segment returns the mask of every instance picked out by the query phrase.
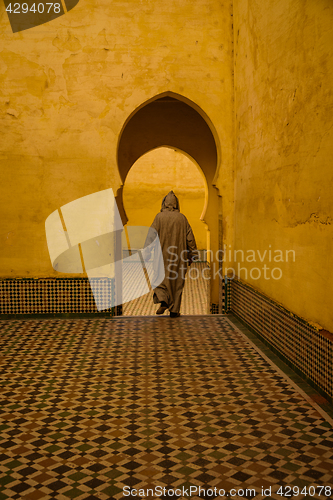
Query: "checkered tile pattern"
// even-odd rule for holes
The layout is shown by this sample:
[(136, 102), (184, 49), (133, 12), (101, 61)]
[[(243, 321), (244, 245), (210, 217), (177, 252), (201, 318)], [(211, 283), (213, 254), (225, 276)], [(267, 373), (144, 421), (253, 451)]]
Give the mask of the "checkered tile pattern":
[(230, 280), (231, 312), (243, 320), (268, 342), (290, 362), (303, 373), (331, 398), (333, 398), (333, 336), (327, 332), (322, 332), (291, 313), (239, 280)]
[(331, 425), (305, 397), (251, 345), (247, 339), (227, 318), (220, 316), (185, 316), (175, 319), (167, 317), (61, 320), (14, 320), (0, 322), (1, 336), (0, 381), (2, 404), (1, 410), (0, 499), (72, 499), (101, 500), (123, 498), (122, 487), (153, 488), (157, 485), (168, 488), (194, 485), (209, 488), (255, 488), (259, 495), (262, 487), (272, 486), (272, 498), (281, 499), (276, 493), (278, 485), (333, 485), (333, 435)]
[[(94, 298), (88, 278), (46, 278), (44, 279), (6, 279), (0, 280), (0, 314), (45, 314), (92, 313), (98, 313)], [(99, 294), (99, 301), (104, 300), (106, 304), (112, 303), (114, 292), (114, 279), (100, 279), (96, 278), (91, 280), (93, 283), (95, 291)], [(114, 315), (114, 308), (99, 311), (103, 313), (108, 312)]]

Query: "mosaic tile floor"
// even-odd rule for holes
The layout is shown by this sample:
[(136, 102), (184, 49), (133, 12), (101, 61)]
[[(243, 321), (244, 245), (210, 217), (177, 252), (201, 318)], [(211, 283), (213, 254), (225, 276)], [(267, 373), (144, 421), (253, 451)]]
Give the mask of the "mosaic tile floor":
[[(191, 498), (224, 498), (223, 493), (243, 491), (234, 498), (254, 496), (244, 489), (255, 489), (259, 498), (283, 498), (276, 492), (289, 493), (288, 486), (301, 488), (295, 498), (332, 498), (333, 482), (333, 432), (329, 417), (310, 401), (276, 368), (258, 352), (256, 348), (225, 316), (203, 316), (163, 317), (96, 319), (9, 320), (0, 322), (1, 361), (0, 368), (1, 405), (0, 499), (78, 499), (143, 498), (147, 489), (154, 490), (155, 498), (189, 498), (189, 488), (201, 487), (207, 492), (206, 496), (193, 490)], [(140, 494), (123, 495), (124, 486), (137, 490), (144, 489)]]
[[(208, 302), (210, 285), (208, 264), (203, 262), (198, 262), (191, 265), (186, 277), (181, 306), (180, 311), (182, 315), (200, 315), (209, 313), (209, 306)], [(153, 303), (153, 290), (149, 293), (123, 305), (123, 316), (141, 316), (154, 315), (159, 306)], [(130, 280), (131, 274), (130, 266), (124, 266), (125, 270), (124, 281)], [(165, 311), (164, 316), (169, 315), (169, 311)]]

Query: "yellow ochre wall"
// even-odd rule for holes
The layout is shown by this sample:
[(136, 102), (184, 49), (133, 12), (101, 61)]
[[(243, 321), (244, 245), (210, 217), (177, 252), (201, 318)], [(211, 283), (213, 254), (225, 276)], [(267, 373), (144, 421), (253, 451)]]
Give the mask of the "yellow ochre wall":
[[(333, 294), (332, 256), (333, 252), (333, 199), (332, 194), (333, 178), (333, 4), (330, 0), (237, 0), (234, 4), (235, 105), (235, 249), (267, 251), (282, 250), (285, 259), (285, 250), (295, 249), (295, 262), (269, 262), (268, 258), (263, 262), (242, 263), (242, 267), (280, 267), (283, 274), (281, 279), (246, 279), (249, 283), (300, 316), (333, 332), (332, 298)], [(245, 270), (239, 276), (244, 278)]]
[[(233, 197), (233, 171), (232, 34), (232, 5), (218, 0), (176, 1), (139, 1), (80, 0), (79, 4), (67, 14), (39, 27), (13, 34), (2, 2), (0, 2), (0, 91), (1, 116), (0, 159), (1, 163), (0, 184), (0, 277), (35, 277), (60, 276), (52, 269), (47, 247), (44, 224), (48, 215), (63, 205), (83, 196), (112, 187), (115, 194), (122, 184), (117, 165), (117, 146), (123, 126), (130, 115), (147, 101), (168, 91), (190, 101), (208, 117), (217, 144), (219, 167), (222, 173), (221, 181), (214, 177), (220, 188), (225, 243), (232, 239)], [(214, 287), (214, 302), (218, 302), (218, 288)], [(213, 239), (216, 248), (218, 236), (214, 231)]]
[[(150, 100), (162, 95), (179, 96), (207, 115), (217, 146), (219, 172), (207, 187), (217, 186), (221, 197), (220, 208), (215, 204), (216, 219), (222, 219), (223, 242), (227, 249), (256, 252), (256, 262), (240, 262), (244, 269), (281, 267), (282, 279), (247, 277), (246, 281), (295, 313), (332, 331), (331, 297), (333, 290), (332, 262), (333, 50), (333, 3), (329, 0), (235, 0), (234, 5), (217, 0), (177, 1), (148, 0), (144, 2), (130, 0), (119, 2), (80, 0), (79, 4), (67, 14), (39, 27), (13, 34), (5, 11), (4, 3), (0, 1), (0, 214), (0, 277), (55, 277), (61, 275), (52, 269), (45, 236), (45, 220), (56, 209), (78, 198), (112, 187), (116, 195), (122, 183), (117, 164), (117, 149), (123, 128), (130, 115)], [(259, 258), (270, 251), (276, 251), (295, 250), (295, 262), (270, 262)], [(216, 230), (211, 234), (212, 250), (217, 250), (219, 237)], [(217, 302), (216, 282), (211, 301)], [(229, 259), (225, 266), (236, 267)]]
[(194, 232), (198, 249), (207, 249), (207, 232), (204, 223), (200, 220), (205, 204), (205, 194), (206, 188), (203, 175), (193, 161), (183, 154), (168, 148), (158, 148), (141, 157), (132, 167), (125, 181), (123, 197), (124, 205), (128, 219), (128, 225), (139, 226), (150, 226), (156, 214), (160, 211), (163, 198), (172, 189), (180, 201), (180, 210), (187, 218)]

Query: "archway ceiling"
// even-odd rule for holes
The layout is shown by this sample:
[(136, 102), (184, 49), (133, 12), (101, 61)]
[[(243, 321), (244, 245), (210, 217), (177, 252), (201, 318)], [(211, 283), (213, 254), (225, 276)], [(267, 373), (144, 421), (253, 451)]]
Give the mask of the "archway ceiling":
[(208, 183), (213, 181), (217, 164), (217, 153), (215, 141), (212, 132), (204, 119), (195, 109), (183, 102), (168, 96), (151, 102), (140, 109), (132, 116), (124, 128), (119, 142), (118, 153), (118, 161), (119, 171), (123, 182), (135, 161), (149, 151), (162, 146), (174, 147), (190, 155), (200, 166), (206, 177)]

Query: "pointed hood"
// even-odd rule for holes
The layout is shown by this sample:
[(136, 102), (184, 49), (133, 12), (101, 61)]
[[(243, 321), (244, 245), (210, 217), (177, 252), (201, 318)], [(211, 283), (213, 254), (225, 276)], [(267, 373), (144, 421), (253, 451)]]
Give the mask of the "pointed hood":
[(179, 201), (173, 191), (170, 191), (163, 199), (162, 203), (161, 212), (166, 211), (180, 211)]

